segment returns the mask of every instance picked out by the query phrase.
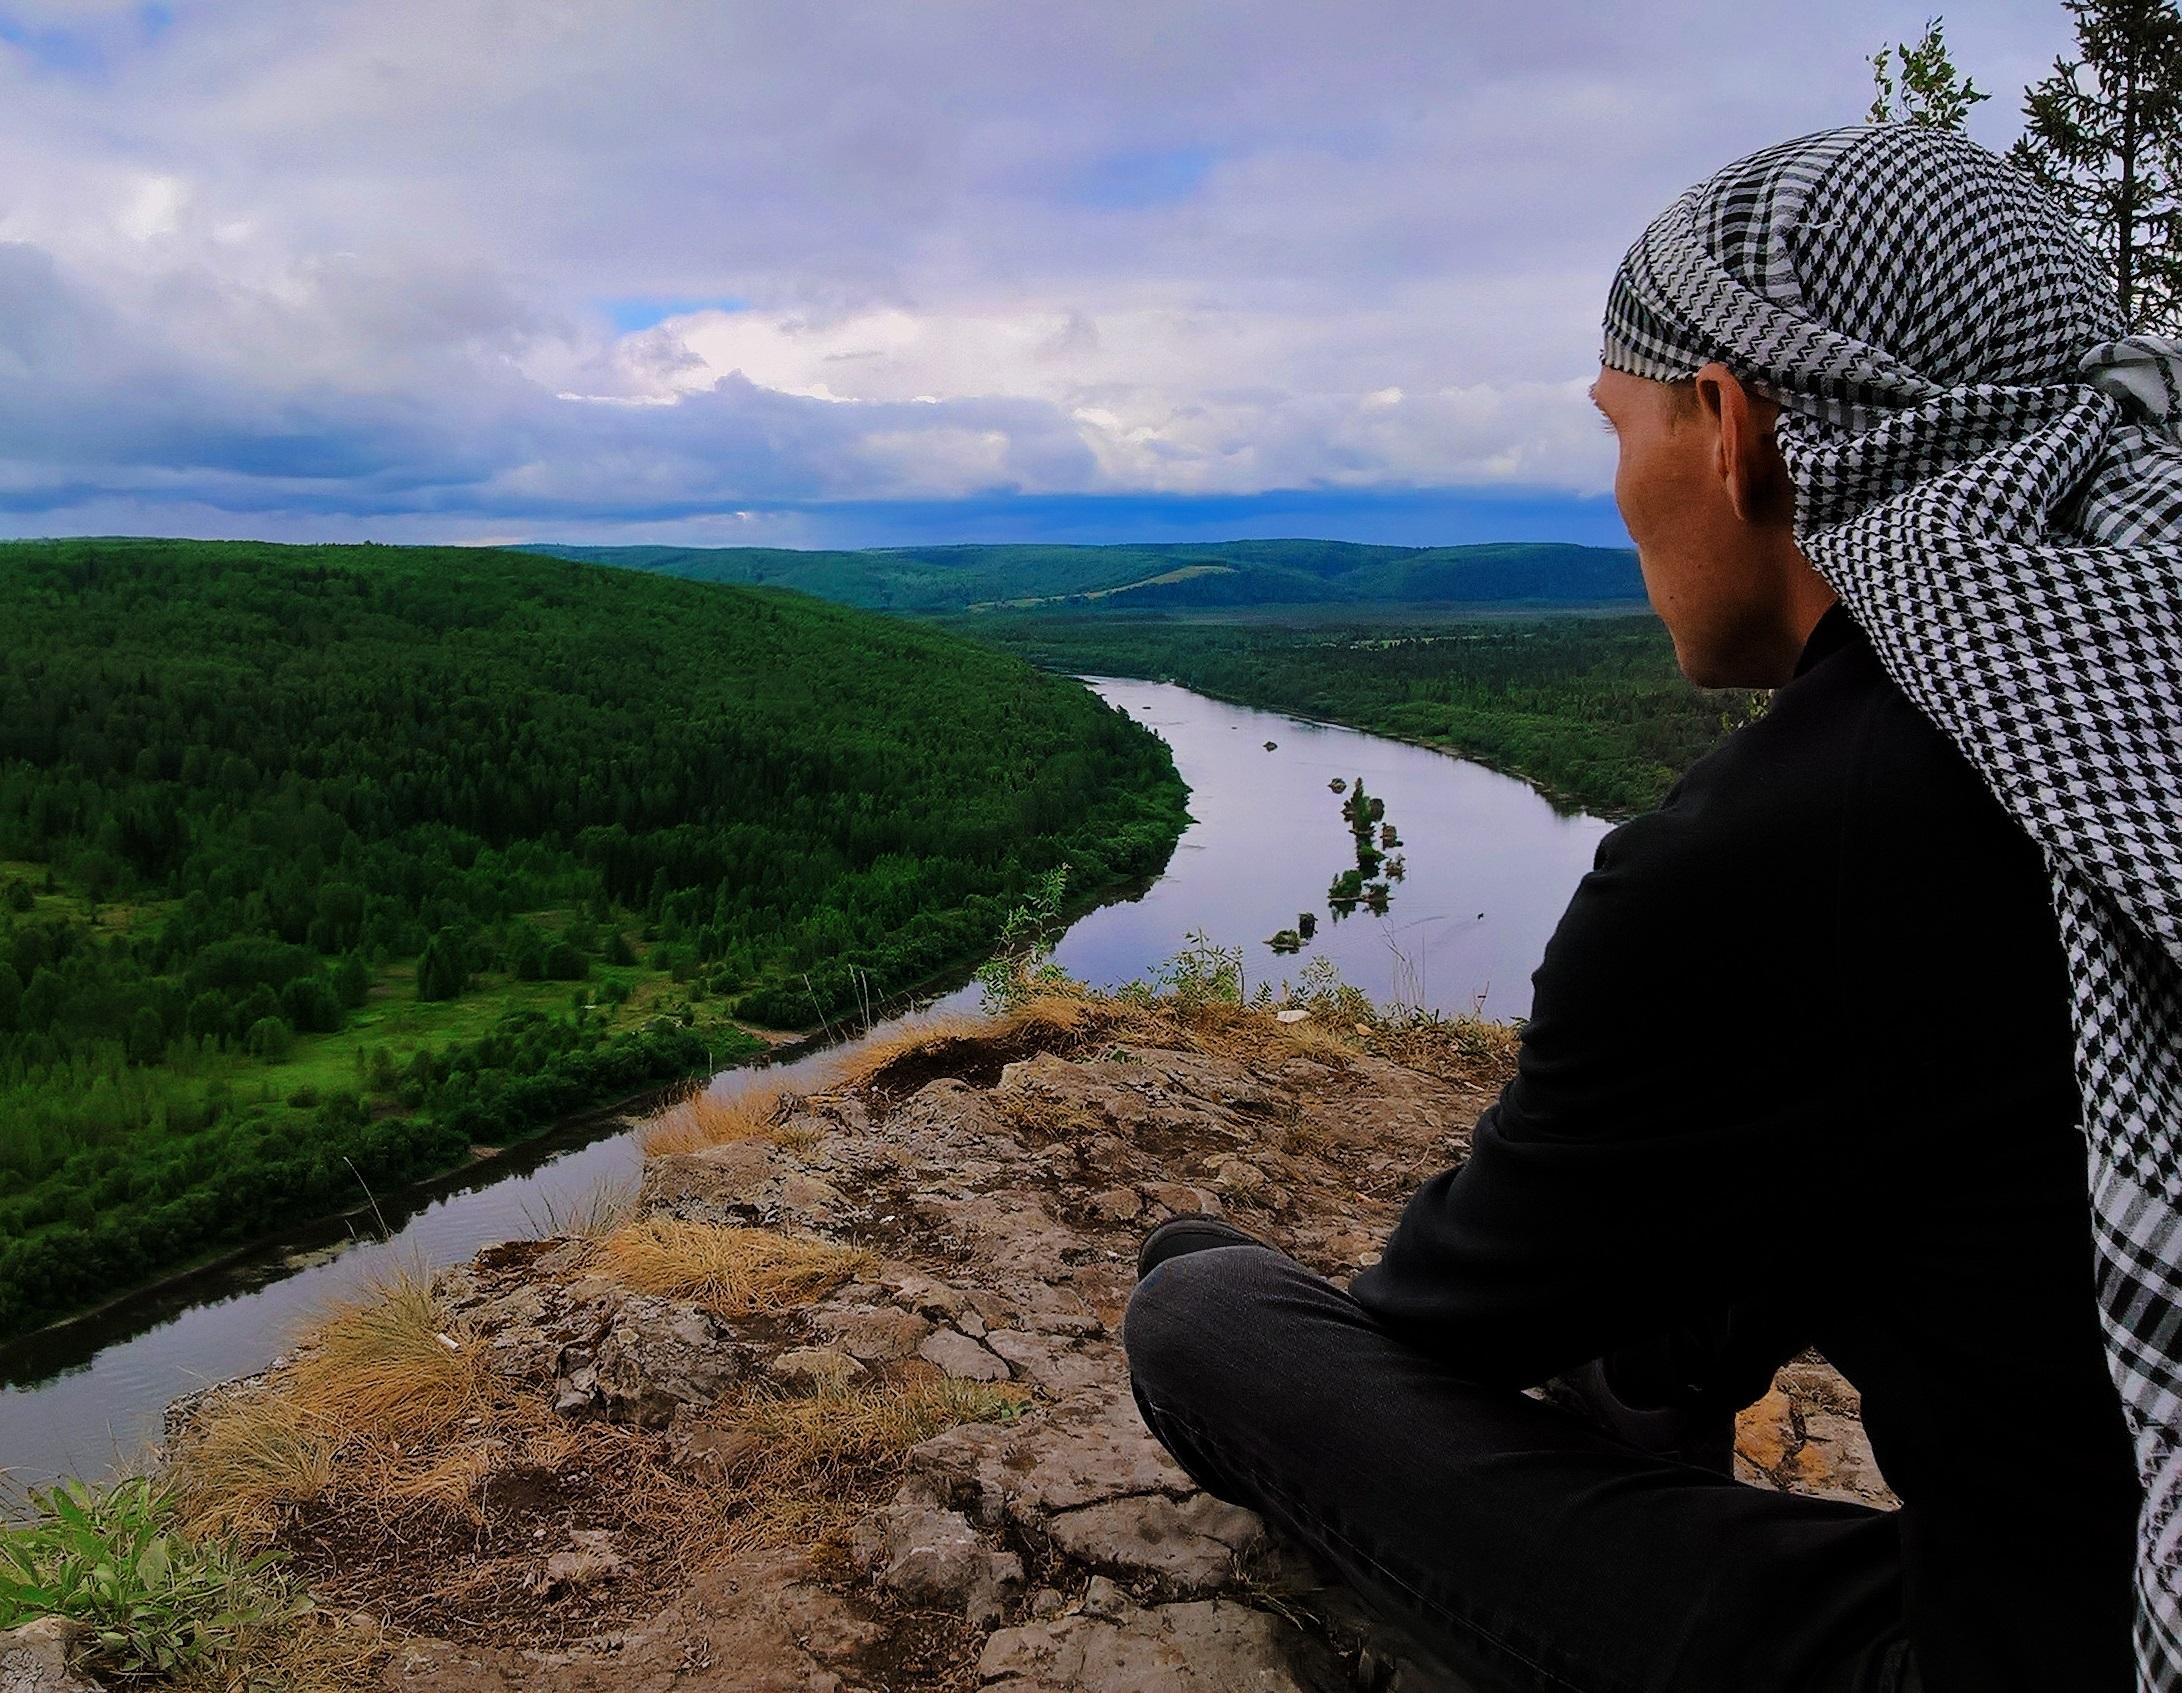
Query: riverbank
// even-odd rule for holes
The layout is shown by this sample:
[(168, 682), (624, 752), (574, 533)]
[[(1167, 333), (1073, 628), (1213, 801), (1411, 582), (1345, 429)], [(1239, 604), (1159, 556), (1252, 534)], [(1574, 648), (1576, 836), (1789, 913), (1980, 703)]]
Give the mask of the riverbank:
[[(394, 1283), (340, 1315), (268, 1376), (204, 1396), (178, 1416), (168, 1454), (184, 1523), (289, 1553), (287, 1581), (314, 1597), (316, 1655), (389, 1688), (575, 1693), (592, 1686), (1006, 1688), (1012, 1693), (1300, 1693), (1383, 1685), (1406, 1651), (1255, 1519), (1199, 1493), (1142, 1431), (1129, 1398), (1117, 1334), (1136, 1239), (1163, 1215), (1222, 1213), (1337, 1278), (1368, 1261), (1417, 1179), (1464, 1154), (1469, 1127), (1508, 1071), (1509, 1031), (1469, 1020), (1383, 1016), (1331, 992), (1293, 1019), (1186, 995), (1146, 1004), (1075, 994), (903, 1036), (820, 1084), (698, 1110), (661, 1139), (634, 1207), (555, 1240), (511, 1244), (425, 1284)], [(1742, 1419), (1737, 1470), (1745, 1481), (1883, 1503), (1844, 1383), (1807, 1357)]]
[[(170, 1271), (122, 1289), (19, 1333), (0, 1337), (0, 1383), (37, 1376), (39, 1357), (72, 1352), (67, 1333), (133, 1307), (178, 1308), (194, 1293), (212, 1289), (224, 1274), (264, 1256), (269, 1249), (308, 1250), (380, 1232), (456, 1182), (468, 1185), (493, 1178), (493, 1167), (519, 1159), (537, 1145), (654, 1113), (685, 1083), (755, 1061), (778, 1060), (821, 1049), (846, 1036), (853, 1025), (834, 1026), (826, 1020), (802, 1029), (772, 1029), (726, 1017), (703, 1025), (704, 1061), (653, 1077), (636, 1093), (607, 1093), (488, 1144), (468, 1143), (457, 1159), (376, 1193), (358, 1177), (361, 1198), (350, 1206), (288, 1220), (280, 1227), (200, 1254)], [(958, 983), (970, 966), (988, 954), (983, 950), (963, 955), (903, 986), (872, 990), (869, 1012), (875, 1021)], [(1111, 900), (1140, 897), (1149, 880), (1133, 877), (1112, 886), (1070, 889), (1058, 911), (1064, 924)], [(638, 1026), (649, 1011), (652, 997), (641, 992), (603, 1008), (608, 1026)], [(348, 1032), (359, 1052), (370, 1027)], [(304, 1055), (307, 1070), (327, 1067), (314, 1055)], [(607, 986), (635, 972), (607, 972)], [(266, 1086), (281, 1093), (276, 1076)]]
[[(783, 593), (678, 582), (498, 552), (91, 538), (0, 544), (0, 1272), (0, 1335), (21, 1330), (301, 1215), (328, 1215), (649, 1080), (700, 1070), (708, 1057), (658, 1022), (788, 1024), (861, 1015), (868, 1000), (983, 953), (1035, 876), (1067, 858), (1093, 886), (1153, 872), (1184, 826), (1181, 787), (1161, 746), (1072, 685), (946, 633)], [(131, 725), (125, 758), (98, 729)]]
[(1655, 806), (1679, 774), (1757, 707), (1748, 692), (1699, 690), (1681, 677), (1665, 627), (1646, 612), (1619, 615), (1470, 619), (1380, 625), (1358, 616), (1336, 627), (1108, 615), (1059, 617), (996, 613), (948, 625), (1051, 669), (1172, 681), (1211, 697), (1347, 727), (1463, 757), (1528, 782), (1563, 806), (1618, 818)]

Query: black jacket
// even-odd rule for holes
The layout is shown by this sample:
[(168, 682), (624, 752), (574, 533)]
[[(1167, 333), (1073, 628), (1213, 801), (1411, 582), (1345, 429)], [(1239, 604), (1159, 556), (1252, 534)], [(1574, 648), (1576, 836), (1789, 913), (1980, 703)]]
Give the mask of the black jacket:
[(1528, 1387), (1600, 1355), (1675, 1356), (1683, 1403), (1738, 1408), (1761, 1395), (1777, 1363), (1813, 1344), (1860, 1390), (1873, 1453), (1900, 1500), (1906, 1619), (1932, 1692), (2128, 1688), (2137, 1481), (2095, 1314), (2090, 1226), (2064, 967), (2041, 858), (1961, 756), (1886, 677), (1864, 635), (1839, 605), (1827, 613), (1765, 716), (1693, 766), (1661, 806), (1606, 836), (1545, 952), (1514, 1080), (1478, 1123), (1468, 1160), (1422, 1188), (1353, 1294), (1384, 1322), (1427, 1343), (1473, 1380)]

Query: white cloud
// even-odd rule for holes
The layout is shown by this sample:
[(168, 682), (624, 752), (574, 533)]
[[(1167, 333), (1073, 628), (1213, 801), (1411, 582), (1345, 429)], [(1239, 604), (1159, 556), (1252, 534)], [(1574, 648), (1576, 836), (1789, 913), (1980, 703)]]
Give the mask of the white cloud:
[[(1226, 494), (1287, 487), (1465, 486), (1602, 491), (1612, 459), (1583, 402), (1610, 267), (1648, 216), (1684, 184), (1753, 145), (1862, 115), (1871, 49), (1913, 25), (1895, 5), (1673, 0), (1634, 25), (1625, 7), (1554, 0), (1521, 9), (1404, 0), (1358, 9), (1290, 0), (1122, 0), (1091, 8), (739, 0), (732, 8), (565, 0), (182, 0), (171, 13), (53, 3), (9, 8), (25, 39), (0, 46), (0, 137), (13, 164), (0, 221), (0, 505), (31, 530), (45, 511), (94, 511), (286, 513), (296, 527), (441, 523), (446, 532), (665, 519), (747, 532), (750, 512), (799, 500), (955, 497), (992, 488)], [(2017, 126), (2014, 89), (2065, 43), (2065, 17), (2044, 5), (1993, 5), (1949, 21), (1956, 60), (2001, 95), (1975, 115), (1980, 138), (2003, 145)], [(741, 301), (616, 334), (606, 301)]]

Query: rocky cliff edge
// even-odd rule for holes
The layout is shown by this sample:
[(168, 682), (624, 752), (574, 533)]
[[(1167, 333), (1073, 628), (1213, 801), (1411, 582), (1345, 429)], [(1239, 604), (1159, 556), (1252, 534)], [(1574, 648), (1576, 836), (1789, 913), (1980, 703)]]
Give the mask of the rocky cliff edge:
[[(1488, 1024), (1390, 1020), (1325, 1001), (1305, 1013), (1048, 998), (996, 1020), (915, 1028), (851, 1058), (824, 1091), (691, 1101), (656, 1128), (641, 1194), (575, 1221), (561, 1238), (497, 1246), (462, 1268), (378, 1291), (263, 1377), (202, 1396), (174, 1416), (169, 1461), (201, 1519), (283, 1547), (358, 1671), (389, 1688), (501, 1692), (958, 1689), (1002, 1693), (1318, 1692), (1435, 1686), (1392, 1638), (1245, 1512), (1198, 1492), (1139, 1425), (1117, 1335), (1143, 1230), (1174, 1213), (1222, 1213), (1336, 1278), (1369, 1261), (1409, 1192), (1465, 1151), (1468, 1129), (1504, 1077), (1511, 1040)], [(1742, 1418), (1737, 1462), (1745, 1481), (1886, 1503), (1845, 1382), (1810, 1357)]]

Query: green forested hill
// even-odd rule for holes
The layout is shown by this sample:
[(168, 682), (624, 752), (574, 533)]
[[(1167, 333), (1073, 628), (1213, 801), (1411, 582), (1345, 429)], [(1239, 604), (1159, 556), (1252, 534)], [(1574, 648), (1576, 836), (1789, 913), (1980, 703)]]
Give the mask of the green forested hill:
[(712, 582), (769, 583), (860, 606), (922, 615), (1039, 605), (1069, 612), (1256, 605), (1507, 604), (1573, 605), (1642, 600), (1643, 590), (1633, 550), (1552, 543), (1507, 543), (1421, 548), (1310, 540), (1089, 546), (983, 545), (831, 551), (737, 548), (532, 546), (533, 552)]
[(1182, 826), (1182, 790), (1164, 745), (1077, 685), (950, 634), (769, 590), (716, 587), (529, 556), (473, 550), (88, 540), (0, 545), (0, 1335), (283, 1217), (359, 1198), (355, 1174), (390, 1182), (458, 1161), (470, 1144), (536, 1131), (561, 1111), (745, 1045), (727, 1017), (798, 1027), (982, 953), (1031, 875), (1065, 858), (1082, 891), (1156, 869)]

